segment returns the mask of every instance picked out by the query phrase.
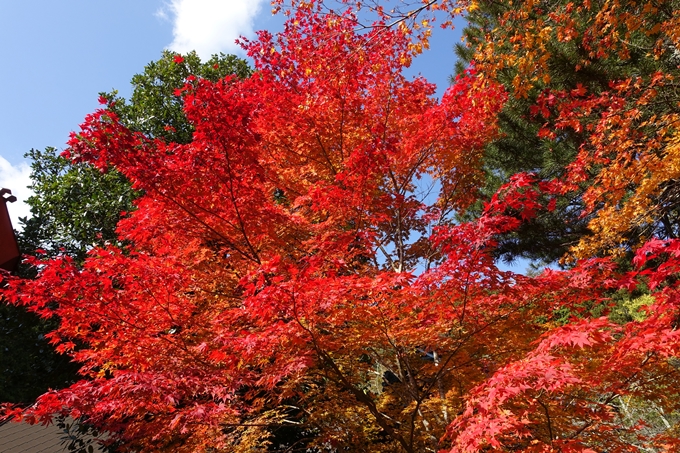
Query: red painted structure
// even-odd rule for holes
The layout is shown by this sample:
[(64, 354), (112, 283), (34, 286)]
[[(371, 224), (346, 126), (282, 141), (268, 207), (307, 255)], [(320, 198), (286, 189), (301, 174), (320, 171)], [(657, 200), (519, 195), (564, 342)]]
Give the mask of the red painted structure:
[(11, 195), (11, 191), (4, 188), (0, 190), (0, 198), (2, 201), (0, 204), (0, 269), (4, 269), (9, 271), (13, 271), (19, 263), (21, 256), (16, 239), (7, 208), (7, 202), (12, 202), (16, 201), (16, 197)]

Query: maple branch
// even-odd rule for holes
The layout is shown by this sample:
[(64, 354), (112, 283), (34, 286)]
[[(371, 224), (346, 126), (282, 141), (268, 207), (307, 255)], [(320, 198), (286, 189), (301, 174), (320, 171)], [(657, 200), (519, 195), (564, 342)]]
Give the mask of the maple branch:
[[(162, 340), (168, 342), (177, 347), (190, 357), (196, 362), (209, 367), (209, 363), (203, 359), (203, 357), (190, 348), (186, 341), (185, 335), (179, 335), (173, 335), (172, 338), (176, 338), (180, 341), (171, 341), (168, 335), (162, 335)], [(140, 280), (138, 283), (142, 288), (142, 290), (152, 297), (156, 302), (168, 315), (173, 324), (179, 325), (170, 311), (169, 307), (165, 307), (158, 299), (153, 291), (144, 285), (144, 280)], [(185, 328), (187, 326), (179, 326)]]
[(258, 427), (287, 426), (291, 424), (298, 425), (305, 425), (304, 423), (292, 421), (293, 420), (284, 420), (280, 422), (256, 423), (220, 423), (220, 426), (231, 427)]
[(535, 399), (543, 409), (547, 420), (547, 424), (549, 433), (550, 443), (552, 445), (554, 438), (552, 427), (551, 419), (547, 405), (542, 402), (539, 394), (539, 397), (535, 398)]
[[(320, 165), (324, 166), (326, 164), (321, 160), (317, 159), (314, 155), (310, 154), (304, 154), (300, 152), (295, 151), (288, 143), (284, 143), (280, 145), (282, 149), (290, 154), (294, 155), (301, 158), (315, 162)], [(270, 152), (269, 154), (272, 159), (278, 159), (278, 157)]]
[(408, 20), (414, 18), (418, 15), (423, 11), (429, 8), (440, 0), (431, 0), (427, 3), (423, 4), (419, 7), (415, 9), (403, 14), (399, 16), (392, 16), (386, 13), (382, 13), (388, 17), (399, 17), (399, 18), (390, 23), (382, 25), (363, 25), (358, 21), (355, 22), (364, 29), (373, 28), (379, 28), (388, 29)]
[(252, 254), (255, 261), (259, 264), (262, 264), (258, 253), (251, 243), (245, 228), (245, 224), (238, 207), (236, 194), (235, 194), (233, 185), (235, 178), (231, 165), (231, 161), (229, 157), (229, 153), (225, 151), (227, 169), (229, 176), (228, 181), (228, 185), (232, 203), (240, 225), (241, 232)]
[(381, 428), (400, 444), (407, 452), (412, 453), (413, 449), (389, 422), (390, 418), (379, 410), (371, 398), (365, 393), (357, 388), (348, 380), (328, 353), (320, 348), (315, 337), (311, 331), (308, 331), (312, 337), (312, 343), (314, 348), (317, 352), (324, 363), (332, 369), (342, 386), (349, 390), (357, 400), (366, 406), (376, 419)]
[(331, 159), (324, 146), (320, 136), (318, 133), (316, 133), (315, 138), (321, 150), (322, 154), (324, 157), (333, 176), (337, 175), (337, 170), (334, 165)]
[[(468, 267), (464, 283), (463, 304), (459, 321), (459, 324), (462, 325), (466, 314), (466, 309), (469, 296), (470, 283), (470, 279), (472, 271), (471, 267)], [(476, 260), (481, 249), (477, 248), (475, 250), (475, 256), (473, 257), (473, 261), (477, 261)]]
[(196, 214), (183, 205), (173, 197), (171, 197), (161, 190), (156, 189), (156, 193), (178, 206), (180, 209), (193, 218), (224, 241), (227, 245), (244, 257), (259, 264), (261, 264), (255, 255), (252, 257), (238, 247), (228, 238), (207, 223)]
[[(521, 310), (532, 302), (528, 301), (525, 304), (519, 305), (505, 313), (500, 315), (491, 321), (474, 330), (472, 330), (466, 335), (458, 339), (456, 347), (449, 353), (442, 363), (439, 369), (427, 387), (423, 389), (423, 394), (429, 394), (438, 380), (447, 372), (452, 371), (447, 367), (451, 361), (467, 342), (480, 333), (510, 316), (511, 314)], [(478, 360), (470, 360), (462, 364), (471, 363)]]
[(346, 111), (345, 106), (346, 102), (346, 98), (340, 94), (340, 99), (341, 105), (340, 110), (341, 114), (340, 118), (339, 137), (339, 143), (340, 157), (343, 162), (345, 160), (344, 149), (344, 135), (345, 119)]
[[(398, 346), (392, 337), (389, 332), (389, 327), (390, 323), (381, 307), (377, 299), (375, 303), (380, 314), (382, 329), (381, 329), (387, 341), (392, 348), (397, 359), (397, 363), (400, 373), (400, 378), (402, 382), (407, 381), (408, 383), (407, 388), (411, 397), (414, 401), (419, 402), (421, 399), (418, 392), (418, 387), (415, 381), (415, 374), (407, 357), (404, 356), (402, 348)], [(402, 362), (406, 369), (406, 375), (405, 377), (402, 367)], [(408, 379), (405, 379), (407, 375)]]
[(392, 259), (390, 255), (385, 249), (383, 245), (384, 242), (378, 243), (378, 247), (382, 252), (385, 256), (387, 260), (390, 267), (396, 272), (397, 272), (397, 266)]
[[(448, 424), (449, 420), (448, 410), (445, 399), (446, 394), (444, 389), (444, 385), (441, 377), (437, 377), (436, 380), (438, 388), (439, 393), (439, 397), (442, 401), (442, 414), (444, 418), (444, 422)], [(433, 351), (433, 357), (435, 366), (440, 367), (441, 365), (441, 360), (437, 352), (438, 351)]]
[[(635, 371), (618, 385), (621, 388), (626, 387), (640, 373), (642, 368), (648, 364), (651, 358), (655, 356), (654, 352), (649, 351), (646, 356), (639, 365), (639, 369)], [(590, 419), (583, 424), (579, 429), (566, 438), (569, 439), (573, 439), (579, 436), (584, 432), (592, 427), (600, 424), (602, 420)], [(599, 403), (603, 406), (609, 406), (616, 397), (620, 397), (620, 393), (617, 391), (611, 391), (609, 396)]]
[[(287, 453), (292, 452), (295, 447), (300, 444), (309, 440), (314, 439), (314, 437), (302, 437), (297, 440), (293, 443), (281, 453)], [(305, 452), (309, 451), (306, 447)]]
[(302, 323), (297, 313), (297, 306), (295, 294), (291, 293), (290, 295), (292, 299), (294, 316), (299, 326), (310, 335), (312, 345), (320, 359), (332, 370), (336, 377), (338, 383), (351, 392), (358, 402), (364, 404), (375, 418), (380, 427), (394, 439), (409, 453), (415, 453), (409, 445), (390, 422), (391, 418), (379, 410), (371, 398), (365, 393), (353, 385), (340, 369), (332, 358), (319, 344), (315, 334), (310, 328)]
[(397, 231), (396, 233), (398, 249), (398, 260), (399, 264), (396, 270), (398, 272), (402, 272), (404, 265), (404, 254), (403, 231), (403, 227), (401, 213), (401, 205), (397, 209)]
[[(411, 368), (409, 359), (404, 356), (401, 349), (395, 343), (389, 333), (389, 325), (383, 312), (379, 306), (377, 307), (381, 315), (383, 332), (388, 342), (394, 349), (399, 365), (403, 363), (406, 368), (406, 373), (408, 377), (406, 381), (408, 390), (410, 395), (416, 403), (414, 408), (410, 411), (409, 422), (409, 446), (414, 449), (415, 435), (415, 428), (417, 417), (423, 417), (420, 408), (436, 384), (439, 388), (440, 396), (443, 392), (442, 383), (443, 376), (452, 370), (448, 366), (458, 352), (468, 341), (487, 328), (496, 323), (506, 318), (512, 313), (520, 310), (526, 305), (518, 305), (515, 309), (501, 315), (492, 321), (476, 330), (472, 331), (465, 337), (458, 340), (457, 345), (448, 355), (444, 361), (438, 364), (438, 370), (423, 389), (419, 389), (415, 381), (415, 371)], [(465, 297), (468, 297), (467, 289), (470, 285), (468, 279), (467, 283)], [(477, 359), (458, 365), (460, 366), (477, 361)], [(400, 373), (402, 381), (404, 380), (404, 373)], [(445, 419), (447, 417), (446, 412), (444, 412)], [(426, 419), (422, 423), (427, 424)]]
[(226, 225), (235, 230), (238, 231), (238, 227), (231, 222), (230, 220), (226, 219), (222, 216), (204, 207), (198, 203), (191, 199), (185, 197), (184, 201), (188, 202), (200, 210), (211, 216), (215, 217), (226, 224)]

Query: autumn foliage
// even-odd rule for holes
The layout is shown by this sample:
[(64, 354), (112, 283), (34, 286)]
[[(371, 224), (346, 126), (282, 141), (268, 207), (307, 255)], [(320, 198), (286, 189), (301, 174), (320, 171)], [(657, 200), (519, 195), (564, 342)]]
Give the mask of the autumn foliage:
[[(555, 144), (565, 140), (573, 140), (578, 144), (577, 153), (564, 177), (571, 185), (570, 190), (582, 196), (583, 208), (582, 217), (591, 216), (590, 233), (573, 248), (574, 257), (585, 258), (598, 254), (624, 255), (653, 237), (674, 238), (678, 236), (677, 194), (680, 97), (678, 93), (680, 30), (680, 6), (676, 0), (652, 1), (618, 0), (614, 1), (502, 2), (497, 4), (495, 28), (488, 31), (470, 51), (478, 69), (491, 79), (508, 78), (511, 96), (530, 99), (530, 120), (543, 125), (537, 136)], [(470, 2), (471, 11), (485, 7), (484, 2)], [(558, 70), (571, 74), (571, 80), (556, 80), (564, 77)]]
[[(255, 64), (255, 74), (244, 79), (229, 76), (216, 82), (191, 77), (179, 93), (195, 130), (190, 144), (171, 143), (126, 129), (109, 107), (93, 113), (71, 139), (67, 157), (120, 171), (143, 194), (117, 228), (125, 246), (94, 248), (82, 266), (67, 256), (33, 262), (41, 270), (37, 280), (11, 279), (3, 298), (61, 322), (49, 340), (81, 365), (82, 380), (66, 389), (48, 392), (29, 408), (6, 407), (7, 414), (33, 422), (48, 422), (55, 413), (79, 417), (109, 435), (125, 451), (406, 451), (488, 451), (583, 452), (672, 451), (677, 445), (680, 292), (680, 241), (654, 239), (634, 251), (633, 271), (620, 273), (608, 258), (583, 259), (566, 271), (546, 270), (534, 278), (497, 269), (491, 253), (498, 237), (553, 206), (553, 200), (587, 178), (596, 178), (585, 199), (589, 209), (600, 208), (599, 222), (609, 222), (607, 206), (624, 205), (616, 214), (633, 223), (624, 201), (637, 209), (673, 177), (677, 137), (670, 115), (647, 118), (645, 142), (626, 136), (635, 120), (615, 100), (647, 99), (673, 81), (662, 75), (637, 88), (634, 80), (620, 82), (607, 92), (544, 93), (535, 113), (558, 118), (546, 135), (581, 126), (594, 136), (565, 180), (539, 180), (531, 174), (517, 174), (485, 205), (481, 218), (467, 224), (456, 221), (455, 215), (472, 204), (483, 177), (483, 147), (499, 135), (495, 117), (507, 98), (507, 90), (494, 80), (492, 60), (483, 60), (456, 81), (438, 101), (431, 83), (401, 75), (415, 51), (408, 28), (379, 23), (360, 34), (353, 13), (321, 14), (321, 4), (299, 4), (279, 36), (261, 31), (257, 40), (242, 43)], [(614, 322), (614, 292), (648, 292), (629, 322)], [(628, 193), (604, 192), (627, 169)]]

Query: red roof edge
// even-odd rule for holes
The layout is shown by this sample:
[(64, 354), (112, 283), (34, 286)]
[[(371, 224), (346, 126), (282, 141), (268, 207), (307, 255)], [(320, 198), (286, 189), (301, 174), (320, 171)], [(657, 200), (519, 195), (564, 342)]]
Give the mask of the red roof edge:
[(0, 204), (0, 268), (12, 272), (17, 266), (21, 259), (21, 255), (8, 211), (7, 206), (7, 202), (16, 202), (16, 197), (12, 195), (9, 189), (2, 188), (0, 191), (0, 199), (3, 201)]

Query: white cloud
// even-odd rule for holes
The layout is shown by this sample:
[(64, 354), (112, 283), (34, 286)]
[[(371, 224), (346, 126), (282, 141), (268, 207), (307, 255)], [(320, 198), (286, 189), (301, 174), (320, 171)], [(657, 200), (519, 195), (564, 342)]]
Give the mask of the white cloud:
[(203, 60), (218, 52), (234, 53), (242, 51), (234, 42), (240, 36), (252, 36), (254, 20), (264, 0), (170, 0), (168, 4), (157, 12), (158, 17), (166, 19), (170, 16), (173, 23), (173, 32), (174, 40), (167, 48), (180, 53), (196, 50)]
[(8, 209), (12, 223), (15, 229), (19, 229), (19, 217), (30, 217), (30, 207), (24, 202), (34, 193), (26, 187), (31, 184), (30, 177), (31, 170), (29, 165), (25, 161), (15, 166), (14, 166), (0, 155), (0, 188), (6, 188), (12, 191), (12, 195), (17, 196), (17, 201), (13, 203), (7, 203)]

